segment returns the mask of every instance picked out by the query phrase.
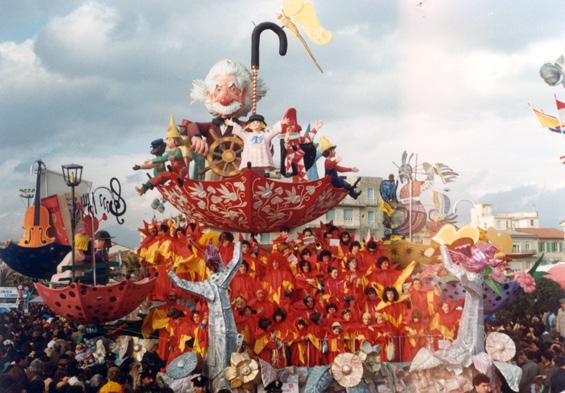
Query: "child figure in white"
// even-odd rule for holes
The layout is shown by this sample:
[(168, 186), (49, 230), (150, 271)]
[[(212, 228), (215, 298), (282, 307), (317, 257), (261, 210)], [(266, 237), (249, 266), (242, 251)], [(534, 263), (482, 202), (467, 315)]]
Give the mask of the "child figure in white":
[(265, 171), (274, 169), (274, 164), (271, 149), (271, 145), (273, 138), (281, 133), (281, 127), (279, 122), (272, 130), (268, 128), (263, 116), (258, 114), (252, 114), (245, 124), (244, 128), (230, 119), (225, 119), (224, 124), (234, 127), (232, 133), (242, 139), (244, 143), (241, 159), (240, 169), (247, 168), (248, 162), (251, 163), (251, 167), (258, 175), (264, 175)]

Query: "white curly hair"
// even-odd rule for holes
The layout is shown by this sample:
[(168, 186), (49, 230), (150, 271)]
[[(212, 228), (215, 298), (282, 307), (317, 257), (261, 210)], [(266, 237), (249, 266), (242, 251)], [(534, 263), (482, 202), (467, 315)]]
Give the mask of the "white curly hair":
[[(246, 116), (252, 108), (252, 73), (247, 67), (240, 63), (229, 59), (225, 59), (218, 62), (212, 66), (204, 80), (194, 80), (192, 85), (191, 96), (192, 102), (203, 102), (211, 115), (216, 116), (230, 115), (234, 117)], [(218, 75), (235, 75), (237, 82), (237, 87), (247, 91), (244, 103), (234, 102), (228, 106), (224, 106), (210, 100), (210, 91), (214, 90), (216, 84), (215, 80)], [(268, 90), (264, 82), (258, 77), (257, 84), (257, 101), (264, 97)]]

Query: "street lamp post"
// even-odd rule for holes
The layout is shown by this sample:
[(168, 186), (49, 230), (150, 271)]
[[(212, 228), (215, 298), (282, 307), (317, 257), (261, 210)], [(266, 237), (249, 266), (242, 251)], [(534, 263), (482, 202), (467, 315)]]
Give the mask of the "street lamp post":
[(22, 188), (24, 189), (19, 189), (20, 195), (18, 195), (22, 198), (27, 200), (27, 206), (29, 209), (31, 199), (33, 199), (35, 195), (35, 189), (33, 188)]
[(66, 165), (62, 165), (62, 168), (64, 180), (67, 186), (71, 187), (71, 194), (72, 214), (71, 219), (72, 253), (72, 281), (75, 282), (75, 237), (76, 215), (75, 190), (75, 187), (79, 185), (81, 182), (83, 166), (76, 164), (70, 164)]

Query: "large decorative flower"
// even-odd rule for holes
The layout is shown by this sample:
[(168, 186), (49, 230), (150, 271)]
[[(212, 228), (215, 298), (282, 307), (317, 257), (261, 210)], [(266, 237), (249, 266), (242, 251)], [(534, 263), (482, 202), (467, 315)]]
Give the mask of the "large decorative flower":
[(381, 345), (372, 345), (366, 341), (362, 342), (360, 350), (357, 355), (363, 363), (365, 372), (366, 370), (368, 374), (374, 374), (380, 371), (381, 367)]
[(339, 385), (346, 388), (354, 387), (360, 383), (363, 375), (363, 367), (361, 359), (356, 355), (352, 353), (341, 353), (335, 358), (331, 367), (332, 375)]
[(536, 284), (534, 278), (527, 272), (519, 272), (516, 277), (516, 279), (521, 287), (525, 293), (531, 293), (535, 291), (536, 289)]
[(511, 360), (515, 356), (516, 352), (516, 347), (514, 341), (507, 335), (503, 333), (497, 332), (492, 332), (487, 336), (485, 346), (486, 352), (491, 356), (494, 361), (507, 362)]
[(239, 353), (235, 352), (231, 354), (230, 362), (230, 366), (224, 369), (224, 377), (230, 382), (230, 386), (234, 389), (242, 387), (246, 390), (251, 390), (255, 380), (259, 374), (259, 366), (256, 360), (250, 358), (247, 353)]
[(504, 283), (506, 280), (506, 278), (503, 270), (497, 267), (492, 269), (492, 272), (490, 277), (495, 281), (499, 283)]

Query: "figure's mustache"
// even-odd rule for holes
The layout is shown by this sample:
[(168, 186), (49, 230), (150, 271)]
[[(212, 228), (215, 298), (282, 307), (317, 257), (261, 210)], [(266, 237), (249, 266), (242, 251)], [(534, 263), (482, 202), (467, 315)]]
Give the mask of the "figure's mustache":
[(237, 101), (233, 101), (230, 105), (225, 106), (217, 102), (213, 102), (207, 101), (205, 104), (209, 112), (216, 115), (225, 116), (234, 114), (242, 108), (242, 104)]

